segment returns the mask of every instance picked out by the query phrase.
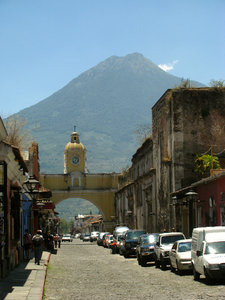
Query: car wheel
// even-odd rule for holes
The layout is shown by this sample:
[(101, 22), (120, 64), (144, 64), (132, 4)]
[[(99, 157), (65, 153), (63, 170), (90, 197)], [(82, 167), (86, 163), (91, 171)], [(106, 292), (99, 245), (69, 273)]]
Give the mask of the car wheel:
[(126, 253), (124, 253), (124, 258), (129, 258), (129, 255)]
[(161, 268), (162, 270), (166, 270), (166, 266), (165, 262), (161, 262)]
[(160, 263), (161, 265), (161, 269), (164, 270), (166, 269), (166, 264), (162, 258), (161, 259)]
[(144, 267), (145, 267), (147, 263), (145, 259), (142, 258), (141, 261), (141, 266)]
[(194, 280), (197, 281), (200, 279), (200, 275), (195, 269), (193, 265), (193, 270)]
[(171, 272), (175, 272), (175, 269), (172, 265), (171, 263), (170, 266)]
[(116, 249), (115, 248), (111, 248), (111, 252), (112, 254), (116, 254)]
[(137, 255), (137, 260), (139, 265), (141, 265), (140, 257), (141, 256)]
[(181, 276), (183, 275), (183, 273), (181, 269), (180, 270), (178, 261), (176, 261), (177, 269), (177, 274)]
[(207, 284), (211, 284), (212, 283), (212, 279), (207, 272), (207, 271), (204, 267), (204, 273), (206, 280)]
[(158, 268), (160, 267), (160, 261), (157, 260), (157, 258), (155, 258), (155, 267)]

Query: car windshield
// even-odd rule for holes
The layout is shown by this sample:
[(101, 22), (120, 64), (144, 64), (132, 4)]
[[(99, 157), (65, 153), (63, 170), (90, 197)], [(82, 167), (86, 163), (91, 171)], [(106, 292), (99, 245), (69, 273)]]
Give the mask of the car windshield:
[(138, 239), (139, 236), (143, 234), (145, 234), (145, 232), (143, 231), (136, 231), (132, 232), (127, 232), (127, 238), (128, 240), (131, 239), (135, 239), (133, 240)]
[(148, 244), (152, 244), (156, 243), (157, 239), (158, 236), (156, 235), (149, 235), (147, 236), (143, 236), (142, 239), (142, 244), (144, 245)]
[(206, 254), (225, 254), (225, 241), (219, 241), (221, 242), (216, 242), (208, 243), (206, 244), (205, 253)]
[(184, 243), (179, 243), (178, 250), (178, 252), (184, 252), (191, 251), (191, 242), (182, 242)]
[(183, 235), (172, 235), (170, 236), (163, 236), (162, 239), (162, 244), (172, 244), (176, 242), (177, 240), (181, 240), (185, 238), (184, 237)]

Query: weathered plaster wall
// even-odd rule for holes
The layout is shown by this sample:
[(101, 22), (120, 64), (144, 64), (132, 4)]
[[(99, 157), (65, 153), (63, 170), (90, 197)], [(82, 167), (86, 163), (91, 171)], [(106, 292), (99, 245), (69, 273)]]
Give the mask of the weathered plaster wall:
[(205, 88), (199, 89), (182, 89), (168, 90), (158, 101), (152, 109), (153, 150), (153, 161), (156, 172), (156, 180), (155, 184), (156, 190), (156, 199), (158, 229), (162, 226), (170, 228), (173, 222), (173, 214), (170, 203), (170, 193), (176, 190), (189, 185), (198, 179), (197, 175), (194, 171), (195, 167), (194, 162), (197, 153), (200, 155), (206, 152), (212, 144), (216, 153), (224, 149), (225, 139), (225, 89)]

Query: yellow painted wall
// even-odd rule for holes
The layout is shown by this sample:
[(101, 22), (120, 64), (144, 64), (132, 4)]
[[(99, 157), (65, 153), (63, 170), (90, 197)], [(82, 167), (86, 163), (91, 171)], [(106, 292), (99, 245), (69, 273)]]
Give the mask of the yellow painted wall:
[[(118, 185), (118, 177), (119, 175), (115, 173), (111, 174), (82, 174), (81, 172), (81, 185), (83, 188), (90, 189), (113, 189), (111, 188), (117, 189)], [(41, 183), (44, 187), (52, 190), (56, 189), (57, 190), (63, 190), (67, 189), (72, 186), (72, 180), (73, 174), (48, 174), (46, 175), (40, 175), (40, 179)], [(79, 185), (76, 186), (79, 187)]]
[[(115, 215), (114, 208), (114, 195), (117, 189), (118, 182), (118, 178), (119, 174), (114, 173), (110, 174), (89, 174), (77, 173), (75, 174), (56, 174), (40, 175), (40, 180), (42, 185), (46, 188), (51, 190), (53, 195), (51, 199), (55, 204), (57, 204), (66, 199), (71, 198), (81, 198), (89, 201), (95, 205), (101, 212), (105, 221), (111, 221), (111, 217)], [(80, 177), (80, 186), (79, 181), (78, 177)]]

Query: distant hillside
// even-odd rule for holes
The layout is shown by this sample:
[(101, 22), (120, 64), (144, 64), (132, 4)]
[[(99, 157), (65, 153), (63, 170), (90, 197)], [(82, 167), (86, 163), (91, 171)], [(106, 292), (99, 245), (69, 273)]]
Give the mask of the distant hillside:
[(88, 201), (81, 199), (68, 199), (66, 200), (65, 200), (56, 205), (56, 209), (55, 210), (60, 213), (60, 218), (62, 218), (68, 221), (74, 220), (74, 217), (80, 214), (99, 214), (99, 211), (96, 206), (95, 206), (91, 203)]
[[(131, 158), (138, 146), (136, 138), (134, 133), (139, 126), (146, 123), (151, 124), (151, 107), (167, 89), (180, 84), (181, 79), (165, 72), (141, 54), (135, 53), (122, 57), (112, 56), (74, 79), (61, 89), (49, 97), (30, 107), (19, 112), (19, 116), (27, 120), (27, 128), (38, 143), (41, 169), (41, 173), (63, 173), (63, 154), (65, 146), (70, 139), (70, 135), (73, 130), (73, 125), (77, 126), (81, 141), (87, 149), (87, 167), (90, 172), (104, 172), (119, 171), (129, 163)], [(199, 82), (195, 86), (202, 86)]]

